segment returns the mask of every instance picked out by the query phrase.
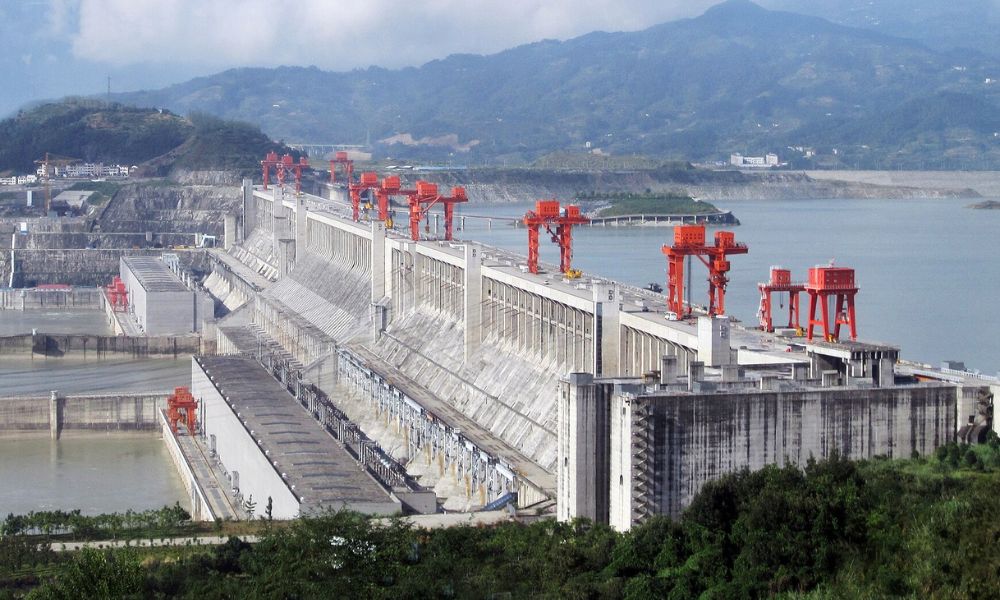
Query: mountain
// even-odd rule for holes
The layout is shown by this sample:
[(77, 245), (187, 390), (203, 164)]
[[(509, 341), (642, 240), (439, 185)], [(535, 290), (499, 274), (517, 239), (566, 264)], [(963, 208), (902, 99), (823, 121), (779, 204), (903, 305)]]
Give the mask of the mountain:
[[(260, 124), (266, 133), (292, 142), (372, 144), (378, 155), (475, 161), (529, 160), (549, 152), (590, 147), (617, 154), (642, 153), (664, 158), (720, 161), (733, 152), (757, 154), (775, 150), (799, 166), (958, 166), (947, 157), (971, 157), (960, 164), (970, 169), (1000, 166), (992, 114), (997, 112), (1000, 63), (981, 54), (970, 54), (959, 63), (954, 55), (911, 40), (803, 15), (764, 9), (746, 0), (728, 0), (699, 16), (629, 33), (597, 32), (563, 42), (545, 40), (488, 56), (456, 55), (413, 68), (392, 71), (378, 68), (331, 74), (314, 68), (236, 69), (159, 90), (118, 96), (129, 103), (165, 107), (180, 113), (195, 110)], [(948, 99), (969, 98), (961, 107), (975, 112), (958, 121), (949, 117)], [(917, 121), (893, 117), (926, 103), (939, 107)], [(789, 147), (816, 147), (819, 156), (807, 159)], [(863, 123), (886, 124), (875, 133)]]
[(937, 0), (824, 0), (820, 3), (813, 0), (761, 0), (761, 4), (769, 8), (820, 17), (839, 24), (878, 31), (885, 34), (917, 40), (933, 48), (944, 51), (961, 49), (987, 54), (1000, 59), (1000, 5), (994, 0), (961, 0), (954, 2), (941, 2)]
[(202, 113), (194, 113), (186, 118), (161, 109), (145, 109), (96, 101), (76, 99), (41, 105), (0, 122), (0, 172), (24, 173), (34, 171), (35, 161), (47, 153), (92, 162), (115, 164), (142, 165), (144, 174), (167, 175), (174, 169), (256, 171), (261, 157), (271, 150), (286, 152), (288, 148), (276, 144), (263, 134), (257, 126), (227, 121)]

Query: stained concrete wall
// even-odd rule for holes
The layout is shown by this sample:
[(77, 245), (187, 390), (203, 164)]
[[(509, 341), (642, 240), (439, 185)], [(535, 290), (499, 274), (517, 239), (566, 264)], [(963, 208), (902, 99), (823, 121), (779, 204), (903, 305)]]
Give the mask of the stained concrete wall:
[(29, 433), (42, 434), (89, 431), (112, 432), (143, 431), (155, 431), (159, 429), (158, 410), (166, 406), (168, 392), (136, 394), (59, 396), (55, 406), (50, 396), (0, 397), (0, 435)]
[(954, 438), (956, 387), (947, 385), (922, 385), (891, 388), (857, 389), (838, 388), (749, 393), (678, 394), (643, 395), (617, 394), (611, 401), (610, 524), (621, 531), (654, 514), (679, 515), (706, 482), (745, 468), (755, 470), (769, 464), (804, 464), (810, 457), (825, 458), (834, 452), (851, 459), (864, 459), (882, 455), (904, 459), (914, 452), (925, 455)]
[(100, 289), (95, 287), (86, 287), (67, 290), (52, 290), (32, 288), (13, 289), (9, 288), (0, 289), (0, 310), (32, 310), (57, 308), (62, 309), (85, 309), (89, 310), (102, 308), (101, 295)]
[(200, 351), (200, 339), (196, 336), (129, 337), (121, 336), (105, 336), (81, 334), (54, 335), (50, 334), (0, 336), (0, 355), (32, 354), (53, 357), (61, 357), (69, 355), (84, 358), (91, 357), (98, 358), (110, 354), (123, 354), (135, 357), (140, 356), (168, 356), (189, 355)]

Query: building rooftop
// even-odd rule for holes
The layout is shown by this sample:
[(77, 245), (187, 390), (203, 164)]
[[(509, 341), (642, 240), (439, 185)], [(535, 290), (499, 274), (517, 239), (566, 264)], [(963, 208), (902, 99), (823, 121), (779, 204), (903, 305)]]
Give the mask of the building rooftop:
[(183, 292), (188, 290), (181, 280), (174, 274), (160, 258), (149, 256), (130, 256), (122, 259), (142, 286), (148, 292)]
[(196, 359), (234, 411), (296, 496), (301, 499), (303, 513), (327, 508), (338, 509), (346, 505), (361, 510), (373, 504), (394, 502), (387, 493), (358, 463), (298, 402), (287, 390), (252, 359), (225, 357), (200, 357)]

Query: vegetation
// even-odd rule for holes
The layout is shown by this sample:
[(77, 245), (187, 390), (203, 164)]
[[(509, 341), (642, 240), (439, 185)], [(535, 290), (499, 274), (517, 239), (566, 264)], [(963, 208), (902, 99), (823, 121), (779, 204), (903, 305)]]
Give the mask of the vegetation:
[(576, 194), (576, 199), (580, 201), (595, 201), (605, 203), (611, 203), (609, 207), (602, 209), (598, 212), (598, 217), (605, 217), (642, 214), (651, 215), (682, 215), (716, 213), (719, 209), (710, 203), (696, 200), (687, 195), (681, 194), (674, 194), (634, 193), (628, 192), (608, 193), (589, 192)]
[[(256, 127), (245, 123), (227, 121), (201, 113), (193, 113), (187, 119), (164, 110), (148, 109), (84, 100), (70, 100), (63, 102), (43, 105), (0, 122), (0, 172), (34, 172), (36, 162), (48, 152), (51, 156), (110, 164), (145, 165), (144, 174), (166, 176), (176, 168), (192, 170), (228, 170), (245, 174), (258, 169), (261, 158), (269, 151), (290, 152), (297, 160), (298, 154), (271, 140)], [(96, 189), (105, 199), (113, 194), (113, 181), (102, 187), (88, 187), (85, 181), (79, 189)]]
[(72, 100), (60, 103), (45, 104), (0, 122), (0, 171), (11, 171), (19, 173), (34, 172), (36, 160), (43, 158), (46, 153), (91, 162), (102, 162), (110, 164), (135, 164), (159, 156), (183, 143), (191, 133), (192, 128), (184, 119), (167, 111), (145, 109), (81, 100)]
[(139, 512), (114, 513), (91, 516), (82, 515), (80, 511), (46, 511), (32, 512), (26, 515), (8, 515), (0, 527), (0, 535), (7, 536), (41, 535), (47, 538), (58, 535), (60, 539), (81, 540), (106, 539), (135, 539), (175, 535), (184, 531), (182, 526), (190, 520), (190, 515), (178, 503), (173, 506)]
[(299, 520), (280, 530), (266, 523), (262, 541), (252, 546), (234, 538), (215, 548), (158, 549), (138, 548), (82, 552), (69, 559), (55, 555), (22, 534), (0, 537), (0, 597), (32, 589), (31, 598), (106, 597), (275, 597), (422, 598), (437, 597), (552, 598), (575, 597), (603, 598), (870, 597), (992, 597), (1000, 586), (1000, 527), (994, 518), (1000, 509), (1000, 441), (994, 435), (988, 444), (976, 447), (948, 444), (931, 457), (899, 461), (880, 459), (856, 463), (835, 456), (828, 460), (729, 475), (706, 486), (678, 521), (657, 517), (624, 534), (584, 521), (565, 523), (545, 520), (528, 525), (512, 523), (492, 528), (461, 527), (421, 532), (400, 521), (377, 522), (347, 511)]

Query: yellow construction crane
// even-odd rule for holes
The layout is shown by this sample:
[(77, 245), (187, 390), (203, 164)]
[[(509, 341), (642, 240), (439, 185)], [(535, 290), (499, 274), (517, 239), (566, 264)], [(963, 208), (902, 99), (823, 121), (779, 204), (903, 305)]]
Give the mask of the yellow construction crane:
[(60, 156), (46, 152), (43, 159), (34, 160), (34, 164), (42, 166), (42, 179), (45, 192), (45, 215), (48, 215), (51, 208), (51, 198), (50, 179), (52, 175), (52, 169), (56, 167), (63, 167), (81, 162), (83, 160), (69, 157)]

